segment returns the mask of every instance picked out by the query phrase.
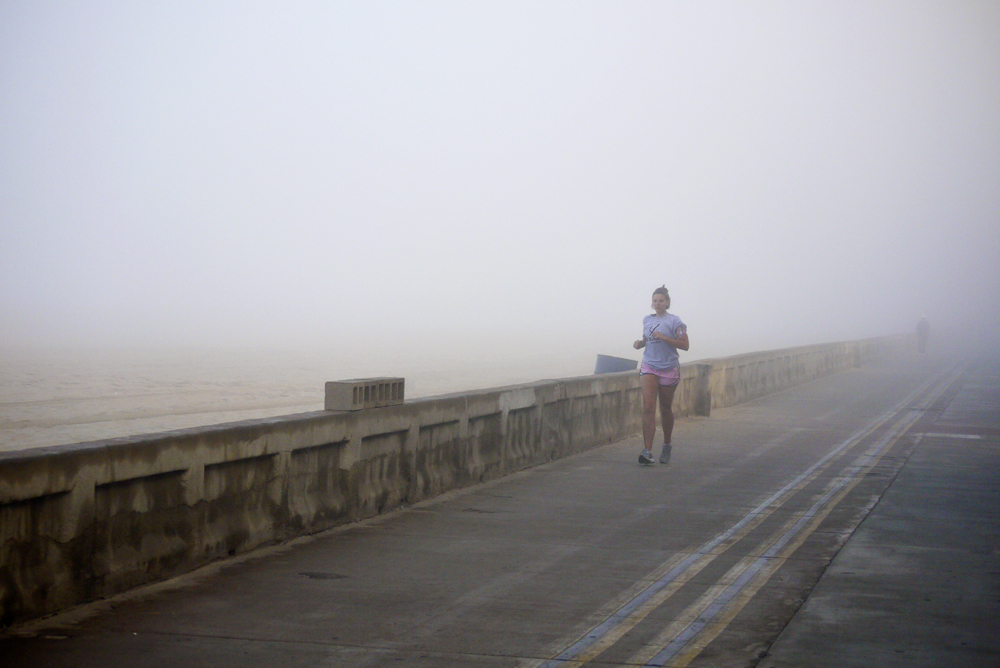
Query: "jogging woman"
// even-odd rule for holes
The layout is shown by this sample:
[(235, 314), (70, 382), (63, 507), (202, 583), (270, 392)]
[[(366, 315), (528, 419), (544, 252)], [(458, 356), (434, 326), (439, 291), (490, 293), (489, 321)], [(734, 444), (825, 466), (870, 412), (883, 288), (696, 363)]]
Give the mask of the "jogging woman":
[(663, 286), (654, 290), (652, 297), (652, 308), (656, 312), (643, 318), (643, 338), (634, 342), (634, 349), (644, 349), (643, 359), (640, 368), (640, 377), (643, 399), (643, 426), (644, 448), (638, 459), (640, 464), (653, 464), (652, 448), (656, 427), (655, 422), (657, 399), (659, 403), (664, 440), (659, 460), (662, 465), (669, 462), (672, 449), (671, 440), (674, 421), (672, 410), (672, 402), (680, 377), (678, 350), (689, 350), (689, 341), (686, 326), (678, 316), (668, 313), (670, 298), (667, 288)]

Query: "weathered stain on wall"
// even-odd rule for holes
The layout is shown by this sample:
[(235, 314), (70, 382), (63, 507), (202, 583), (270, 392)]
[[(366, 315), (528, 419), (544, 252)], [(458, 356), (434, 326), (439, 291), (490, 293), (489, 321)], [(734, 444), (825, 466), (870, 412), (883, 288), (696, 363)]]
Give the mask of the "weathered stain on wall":
[[(0, 454), (0, 625), (6, 626), (183, 573), (220, 558), (356, 520), (624, 438), (641, 430), (641, 395), (635, 371), (550, 381), (417, 400), (398, 405), (360, 411), (318, 412), (135, 437)], [(766, 352), (683, 365), (674, 408), (678, 416), (709, 415), (712, 408), (733, 405), (881, 357), (910, 345), (909, 337), (894, 337)]]

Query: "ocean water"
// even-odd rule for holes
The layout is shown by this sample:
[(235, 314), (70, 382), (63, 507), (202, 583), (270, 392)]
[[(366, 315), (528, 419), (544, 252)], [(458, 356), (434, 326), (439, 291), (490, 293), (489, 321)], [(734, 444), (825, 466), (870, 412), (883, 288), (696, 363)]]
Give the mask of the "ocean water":
[(29, 349), (0, 349), (0, 452), (68, 444), (319, 410), (323, 409), (325, 381), (384, 376), (405, 377), (407, 399), (542, 380), (593, 374), (596, 355), (570, 351), (544, 353), (499, 351), (486, 360), (446, 351), (418, 356), (363, 352), (178, 349), (139, 350), (121, 349)]

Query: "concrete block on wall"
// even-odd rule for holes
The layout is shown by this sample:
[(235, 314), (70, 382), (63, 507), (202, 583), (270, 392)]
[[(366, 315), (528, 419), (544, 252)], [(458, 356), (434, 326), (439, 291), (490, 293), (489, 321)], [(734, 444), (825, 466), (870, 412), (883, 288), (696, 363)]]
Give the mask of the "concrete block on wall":
[(360, 379), (326, 382), (325, 387), (325, 399), (324, 408), (328, 411), (346, 411), (402, 404), (404, 400), (405, 379), (385, 377), (381, 378)]

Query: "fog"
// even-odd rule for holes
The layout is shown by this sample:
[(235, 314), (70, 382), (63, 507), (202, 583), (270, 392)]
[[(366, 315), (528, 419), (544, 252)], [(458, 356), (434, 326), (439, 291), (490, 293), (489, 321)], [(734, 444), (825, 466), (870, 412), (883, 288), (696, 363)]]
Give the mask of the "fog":
[(425, 351), (484, 358), (515, 349), (563, 355), (630, 355), (653, 289), (665, 283), (692, 337), (688, 359), (912, 331), (923, 314), (939, 332), (993, 334), (1000, 329), (1000, 3), (992, 2), (383, 2), (97, 2), (3, 3), (0, 7), (0, 346), (206, 347)]

